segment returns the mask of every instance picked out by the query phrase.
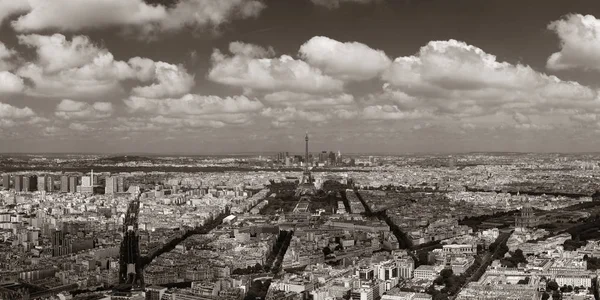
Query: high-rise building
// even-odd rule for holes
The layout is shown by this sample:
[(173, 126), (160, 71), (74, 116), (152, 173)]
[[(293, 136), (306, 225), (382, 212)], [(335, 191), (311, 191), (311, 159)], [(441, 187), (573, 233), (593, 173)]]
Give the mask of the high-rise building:
[(72, 253), (72, 244), (71, 240), (67, 237), (65, 237), (63, 231), (59, 230), (53, 232), (51, 240), (52, 244), (52, 257), (67, 255)]
[(69, 191), (69, 177), (65, 175), (61, 176), (61, 192), (64, 193), (68, 193)]
[(69, 192), (71, 193), (75, 193), (77, 192), (78, 178), (77, 176), (73, 176), (69, 177)]
[(106, 179), (105, 190), (105, 194), (114, 194), (118, 192), (118, 178), (120, 177), (113, 176), (111, 177), (107, 177)]
[(118, 185), (117, 186), (117, 192), (120, 193), (124, 193), (125, 191), (125, 185), (124, 178), (120, 176), (119, 176), (117, 180)]
[(4, 174), (3, 177), (3, 189), (5, 190), (9, 190), (10, 188), (10, 175), (8, 174)]
[(14, 185), (16, 193), (17, 192), (21, 192), (23, 189), (23, 175), (16, 175)]
[(25, 192), (31, 192), (31, 177), (28, 175), (24, 176), (23, 175), (22, 187), (22, 191)]
[(40, 191), (46, 191), (46, 176), (39, 176), (37, 182), (37, 190)]
[(46, 191), (51, 192), (55, 191), (54, 190), (54, 180), (52, 176), (48, 175), (47, 175), (45, 180), (46, 182)]

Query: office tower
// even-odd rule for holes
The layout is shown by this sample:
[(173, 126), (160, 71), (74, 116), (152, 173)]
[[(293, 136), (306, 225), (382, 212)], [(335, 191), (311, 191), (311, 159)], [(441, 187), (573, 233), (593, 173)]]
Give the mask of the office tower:
[(45, 180), (46, 182), (46, 191), (51, 192), (55, 191), (54, 190), (54, 180), (52, 176), (48, 175), (47, 175)]
[(66, 255), (71, 254), (72, 250), (72, 241), (67, 237), (65, 237), (63, 231), (59, 230), (53, 232), (51, 241), (52, 243), (52, 255), (53, 257)]
[(46, 191), (46, 177), (44, 176), (39, 176), (37, 182), (37, 190), (40, 191)]
[(8, 174), (4, 174), (3, 177), (3, 189), (5, 190), (9, 190), (10, 188), (10, 175)]
[(61, 192), (64, 193), (68, 193), (69, 191), (69, 177), (65, 175), (61, 176)]
[(69, 192), (71, 193), (75, 193), (77, 192), (78, 178), (77, 176), (73, 176), (69, 177)]
[(29, 192), (31, 191), (30, 187), (31, 183), (31, 180), (29, 175), (25, 175), (27, 176), (23, 176), (22, 187), (22, 191), (25, 192)]
[(82, 177), (81, 192), (81, 193), (86, 194), (93, 194), (93, 171), (92, 169), (91, 176), (86, 176)]
[(15, 191), (17, 192), (21, 192), (23, 188), (23, 175), (16, 175), (15, 178), (15, 184), (14, 182), (15, 187)]
[(124, 179), (123, 177), (119, 176), (117, 180), (118, 185), (117, 186), (117, 192), (119, 193), (123, 193), (125, 192), (125, 188)]
[(107, 177), (106, 180), (105, 190), (105, 194), (114, 194), (118, 192), (118, 177), (114, 176), (110, 177)]

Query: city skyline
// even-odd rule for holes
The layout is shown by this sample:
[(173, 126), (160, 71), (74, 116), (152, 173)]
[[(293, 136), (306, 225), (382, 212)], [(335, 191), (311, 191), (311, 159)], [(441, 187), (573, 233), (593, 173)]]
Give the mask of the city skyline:
[(302, 152), (304, 132), (309, 131), (312, 154), (323, 150), (346, 153), (383, 153), (387, 154), (497, 152), (596, 152), (600, 147), (600, 99), (598, 95), (600, 72), (600, 4), (582, 0), (559, 3), (538, 0), (517, 5), (503, 1), (455, 1), (315, 0), (279, 1), (238, 0), (225, 2), (212, 0), (150, 1), (135, 0), (115, 1), (87, 0), (78, 5), (69, 0), (51, 2), (0, 0), (0, 153), (199, 154)]

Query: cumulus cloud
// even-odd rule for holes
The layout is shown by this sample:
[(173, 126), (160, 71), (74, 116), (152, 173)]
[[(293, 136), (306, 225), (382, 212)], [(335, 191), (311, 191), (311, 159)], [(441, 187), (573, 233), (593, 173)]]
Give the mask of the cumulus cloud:
[(31, 95), (43, 97), (81, 97), (102, 95), (122, 90), (119, 81), (136, 77), (135, 72), (126, 62), (115, 60), (112, 54), (106, 50), (95, 47), (87, 37), (75, 36), (70, 41), (60, 34), (49, 36), (33, 35), (19, 36), (19, 42), (36, 50), (37, 60), (21, 66), (17, 71), (18, 75), (31, 80), (33, 87), (27, 91)]
[(55, 115), (61, 119), (70, 120), (88, 120), (101, 119), (106, 118), (111, 116), (113, 112), (113, 105), (109, 102), (96, 102), (91, 104), (86, 102), (76, 101), (68, 99), (63, 99), (56, 107)]
[[(190, 75), (182, 65), (177, 66), (163, 62), (156, 62), (153, 70), (156, 83), (149, 86), (134, 87), (133, 92), (136, 96), (151, 98), (158, 98), (175, 96), (179, 96), (188, 93), (194, 85), (194, 76)], [(143, 73), (150, 72), (146, 69), (142, 69)]]
[(6, 71), (11, 70), (14, 66), (14, 64), (9, 60), (12, 58), (17, 54), (14, 50), (7, 48), (5, 44), (0, 41), (0, 71)]
[(155, 62), (147, 58), (135, 57), (126, 62), (115, 59), (112, 53), (107, 50), (96, 45), (86, 36), (75, 36), (70, 39), (61, 34), (56, 34), (48, 36), (34, 34), (18, 36), (19, 42), (24, 45), (35, 49), (38, 58), (21, 66), (16, 72), (19, 76), (29, 79), (33, 86), (26, 91), (29, 95), (41, 97), (76, 98), (96, 97), (126, 92), (121, 83), (126, 80), (136, 80), (142, 82), (152, 82), (151, 85), (134, 87), (133, 93), (140, 96), (157, 98), (164, 97), (180, 96), (190, 91), (194, 84), (194, 76), (188, 74), (184, 67), (161, 62)]
[(317, 123), (322, 122), (326, 122), (330, 120), (331, 116), (325, 112), (313, 111), (308, 111), (297, 109), (293, 107), (281, 108), (273, 108), (269, 107), (264, 109), (260, 114), (265, 117), (272, 118), (275, 125), (282, 125), (293, 122), (300, 121), (307, 121)]
[(19, 108), (16, 107), (5, 103), (0, 103), (0, 118), (11, 119), (20, 119), (27, 118), (35, 116), (35, 113), (29, 107)]
[(10, 72), (6, 71), (0, 71), (0, 94), (8, 94), (19, 93), (24, 90), (25, 86), (23, 79)]
[(417, 55), (396, 58), (392, 64), (382, 75), (382, 79), (388, 83), (383, 87), (388, 99), (395, 99), (398, 105), (407, 109), (427, 108), (439, 114), (447, 114), (459, 117), (490, 114), (499, 111), (518, 111), (524, 114), (560, 108), (574, 107), (583, 109), (597, 106), (598, 91), (574, 82), (560, 80), (559, 78), (538, 72), (528, 66), (497, 61), (495, 56), (487, 53), (477, 47), (453, 40), (447, 41), (433, 41), (422, 47)]
[[(269, 51), (253, 45), (252, 50), (240, 50), (230, 56), (224, 54), (216, 48), (211, 56), (212, 66), (209, 72), (208, 78), (216, 82), (252, 90), (308, 92), (322, 92), (341, 91), (343, 87), (343, 82), (326, 75), (320, 69), (311, 66), (304, 61), (295, 59), (287, 55), (283, 55), (277, 58), (262, 58), (258, 55), (266, 53)], [(246, 44), (244, 48), (250, 48)]]
[(354, 96), (349, 94), (341, 94), (330, 96), (316, 95), (304, 93), (297, 93), (284, 91), (282, 92), (278, 92), (265, 95), (264, 101), (270, 105), (275, 106), (291, 106), (309, 108), (341, 107), (354, 104)]
[(312, 38), (300, 47), (299, 52), (302, 58), (310, 64), (319, 68), (327, 74), (347, 80), (367, 80), (378, 76), (390, 65), (391, 61), (383, 51), (374, 49), (364, 44), (356, 42), (348, 42), (344, 43), (322, 36), (317, 36)]
[(206, 96), (189, 94), (179, 98), (154, 99), (132, 96), (124, 101), (130, 113), (145, 113), (177, 119), (218, 121), (224, 124), (240, 124), (247, 123), (250, 119), (249, 114), (259, 110), (264, 107), (261, 102), (244, 96), (227, 97), (223, 98), (216, 96)]
[(553, 31), (557, 34), (560, 41), (560, 51), (552, 54), (547, 61), (547, 67), (551, 69), (558, 70), (577, 68), (587, 70), (591, 69), (600, 70), (600, 20), (591, 15), (571, 14), (562, 19), (552, 22), (548, 25), (548, 29)]
[(176, 30), (186, 27), (198, 28), (217, 27), (234, 19), (243, 19), (257, 16), (266, 6), (261, 2), (254, 0), (188, 0), (178, 1), (176, 5), (169, 8), (162, 5), (150, 5), (141, 0), (55, 0), (51, 1), (39, 0), (3, 0), (0, 4), (0, 21), (12, 15), (23, 14), (12, 22), (12, 27), (18, 32), (31, 32), (52, 30), (69, 31), (74, 32), (83, 30), (112, 27), (133, 28), (145, 33)]
[(368, 106), (363, 109), (361, 113), (361, 118), (369, 120), (392, 120), (415, 119), (419, 119), (428, 116), (426, 113), (418, 111), (401, 111), (397, 106), (393, 105), (375, 105), (373, 106)]
[(69, 125), (69, 129), (75, 130), (78, 131), (87, 131), (91, 128), (87, 125), (82, 123), (74, 122)]

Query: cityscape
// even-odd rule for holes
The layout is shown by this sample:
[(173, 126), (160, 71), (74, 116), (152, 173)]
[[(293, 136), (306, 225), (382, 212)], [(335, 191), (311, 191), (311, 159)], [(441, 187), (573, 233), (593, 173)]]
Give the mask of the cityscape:
[(582, 0), (239, 0), (0, 0), (0, 300), (600, 300), (600, 1)]

